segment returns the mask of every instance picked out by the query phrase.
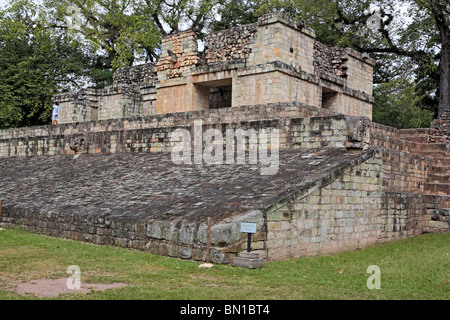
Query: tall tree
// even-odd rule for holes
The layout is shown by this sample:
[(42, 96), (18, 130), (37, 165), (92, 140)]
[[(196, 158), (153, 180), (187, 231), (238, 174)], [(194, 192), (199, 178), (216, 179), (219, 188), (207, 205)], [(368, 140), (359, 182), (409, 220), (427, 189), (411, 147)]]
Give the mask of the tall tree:
[[(435, 82), (433, 94), (439, 97), (437, 111), (438, 116), (442, 115), (445, 109), (450, 108), (450, 2), (446, 0), (405, 0), (401, 1), (383, 0), (377, 1), (377, 11), (369, 10), (371, 1), (361, 1), (357, 4), (351, 0), (335, 0), (338, 17), (336, 21), (346, 26), (351, 26), (354, 31), (356, 27), (360, 31), (351, 33), (351, 45), (358, 50), (389, 57), (406, 57), (414, 66), (411, 70), (415, 71), (415, 80), (426, 83), (418, 88), (426, 88), (431, 82)], [(362, 28), (370, 29), (370, 38), (367, 38), (367, 34), (361, 34)], [(340, 30), (346, 33), (345, 27)], [(372, 21), (372, 26), (367, 24)], [(360, 9), (355, 11), (358, 5)]]
[(433, 118), (433, 112), (425, 108), (421, 104), (424, 98), (417, 94), (416, 84), (405, 79), (394, 79), (376, 86), (374, 90), (375, 104), (373, 111), (373, 121), (397, 128), (401, 129), (429, 127)]
[(450, 106), (450, 39), (450, 1), (446, 0), (291, 0), (260, 0), (255, 11), (256, 16), (274, 10), (280, 10), (303, 21), (314, 29), (318, 40), (331, 46), (351, 47), (359, 51), (367, 52), (378, 61), (374, 75), (374, 82), (382, 84), (397, 78), (407, 78), (416, 82), (415, 90), (418, 95), (422, 97), (424, 108), (434, 108), (438, 117)]
[(259, 16), (258, 10), (261, 6), (260, 1), (236, 0), (228, 0), (220, 4), (217, 9), (218, 18), (211, 22), (211, 28), (213, 31), (217, 31), (231, 28), (238, 25), (248, 24), (253, 23), (257, 21)]
[(224, 1), (222, 0), (140, 0), (141, 7), (150, 12), (155, 23), (158, 27), (162, 35), (166, 35), (188, 29), (196, 31), (201, 38), (203, 32), (207, 29), (214, 20), (217, 11)]
[(54, 94), (61, 91), (80, 86), (82, 82), (82, 78), (86, 73), (87, 57), (81, 49), (83, 45), (63, 33), (53, 33), (41, 16), (39, 7), (28, 1), (15, 1), (8, 8), (0, 12), (1, 19), (0, 24), (0, 128), (6, 128), (46, 124), (50, 123), (51, 110), (52, 106), (51, 100)]
[(138, 0), (44, 0), (44, 4), (54, 17), (55, 27), (69, 29), (83, 40), (88, 42), (92, 49), (105, 52), (111, 62), (111, 67), (116, 68), (132, 65), (136, 59), (151, 60), (155, 57), (154, 50), (160, 41), (160, 37), (158, 29), (154, 24), (152, 17), (147, 9), (143, 11)]

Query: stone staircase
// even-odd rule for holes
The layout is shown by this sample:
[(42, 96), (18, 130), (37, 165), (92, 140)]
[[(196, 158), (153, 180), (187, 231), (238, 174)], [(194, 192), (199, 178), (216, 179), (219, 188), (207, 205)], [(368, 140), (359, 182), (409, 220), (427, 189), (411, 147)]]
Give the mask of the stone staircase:
[(443, 232), (449, 232), (450, 216), (450, 144), (448, 131), (444, 130), (437, 130), (432, 128), (430, 129), (416, 129), (398, 130), (399, 138), (413, 143), (413, 148), (412, 152), (429, 157), (430, 164), (429, 173), (424, 188), (424, 199), (427, 211), (424, 220), (424, 231)]

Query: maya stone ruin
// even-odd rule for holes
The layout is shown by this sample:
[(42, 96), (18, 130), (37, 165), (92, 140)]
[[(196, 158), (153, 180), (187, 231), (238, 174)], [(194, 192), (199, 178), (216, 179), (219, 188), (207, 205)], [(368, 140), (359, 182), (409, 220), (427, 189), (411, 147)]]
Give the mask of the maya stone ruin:
[[(351, 49), (327, 47), (317, 41), (313, 30), (276, 12), (262, 17), (255, 23), (213, 33), (206, 37), (203, 51), (199, 51), (196, 33), (188, 31), (170, 35), (163, 39), (161, 56), (157, 62), (120, 69), (115, 73), (113, 86), (98, 90), (91, 89), (56, 95), (54, 100), (60, 103), (60, 125), (0, 130), (0, 201), (0, 222), (3, 228), (22, 228), (33, 232), (76, 240), (145, 250), (160, 255), (203, 261), (208, 257), (213, 263), (231, 263), (247, 246), (247, 237), (238, 229), (241, 222), (257, 223), (257, 233), (252, 236), (252, 249), (268, 261), (332, 253), (405, 238), (428, 232), (448, 232), (450, 204), (449, 185), (449, 112), (433, 123), (432, 128), (400, 130), (371, 122), (374, 59)], [(260, 175), (259, 164), (174, 164), (170, 153), (181, 138), (174, 133), (181, 128), (194, 134), (200, 120), (200, 130), (216, 129), (224, 133), (228, 129), (260, 132), (264, 129), (277, 128), (279, 143), (279, 167), (274, 175)], [(207, 218), (212, 220), (209, 251), (207, 252)]]

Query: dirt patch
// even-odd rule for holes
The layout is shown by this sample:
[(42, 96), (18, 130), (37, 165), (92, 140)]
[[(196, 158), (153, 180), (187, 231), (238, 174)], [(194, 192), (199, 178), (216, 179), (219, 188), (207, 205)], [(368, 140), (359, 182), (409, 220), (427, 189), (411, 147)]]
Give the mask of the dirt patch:
[(200, 275), (190, 275), (191, 279), (195, 280), (199, 280), (204, 286), (215, 287), (231, 288), (231, 287), (222, 283), (217, 283), (218, 279), (214, 277), (210, 276)]
[(26, 295), (33, 294), (39, 297), (49, 297), (47, 298), (57, 297), (62, 294), (73, 293), (82, 293), (87, 294), (93, 291), (104, 291), (110, 289), (122, 288), (128, 285), (124, 283), (102, 284), (93, 284), (81, 283), (81, 289), (75, 290), (68, 289), (67, 284), (67, 278), (60, 278), (58, 279), (43, 279), (33, 280), (29, 282), (19, 284), (14, 291), (22, 295)]

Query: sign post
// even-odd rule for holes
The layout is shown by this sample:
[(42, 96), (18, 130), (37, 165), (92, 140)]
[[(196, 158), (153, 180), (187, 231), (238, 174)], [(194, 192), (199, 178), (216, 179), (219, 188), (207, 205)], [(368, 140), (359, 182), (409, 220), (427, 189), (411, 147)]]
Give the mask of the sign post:
[(256, 229), (257, 227), (256, 223), (242, 222), (241, 223), (241, 233), (247, 233), (247, 252), (251, 252), (251, 236), (256, 233)]
[(264, 259), (259, 258), (259, 253), (256, 251), (251, 253), (251, 242), (252, 234), (255, 234), (257, 230), (257, 223), (247, 222), (241, 222), (241, 227), (240, 229), (241, 233), (247, 233), (247, 251), (238, 253), (238, 256), (234, 258), (233, 263), (234, 267), (243, 267), (252, 269), (257, 268), (262, 268), (264, 265)]
[(1, 226), (2, 224), (2, 211), (3, 201), (5, 200), (0, 200), (0, 230), (2, 230)]

